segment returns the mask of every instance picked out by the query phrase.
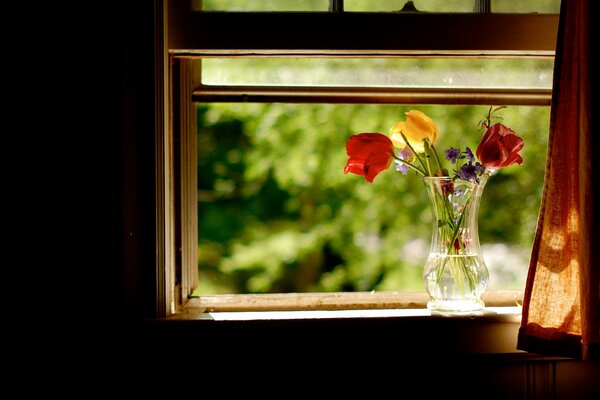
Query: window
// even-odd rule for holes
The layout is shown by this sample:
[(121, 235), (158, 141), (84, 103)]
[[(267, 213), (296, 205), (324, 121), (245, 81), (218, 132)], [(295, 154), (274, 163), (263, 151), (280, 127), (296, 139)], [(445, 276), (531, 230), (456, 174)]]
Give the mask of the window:
[[(361, 106), (362, 115), (378, 115), (381, 132), (390, 124), (380, 115), (387, 114), (388, 122), (408, 106), (431, 109), (433, 114), (442, 113), (441, 109), (478, 112), (489, 104), (514, 104), (515, 116), (509, 119), (513, 122), (530, 113), (538, 113), (550, 100), (549, 75), (551, 69), (556, 15), (526, 15), (400, 14), (306, 13), (190, 13), (172, 7), (169, 15), (185, 31), (195, 34), (172, 37), (170, 53), (172, 62), (173, 82), (175, 145), (183, 149), (175, 159), (181, 167), (176, 169), (174, 182), (181, 182), (181, 190), (172, 189), (180, 226), (175, 227), (176, 255), (173, 281), (178, 285), (175, 291), (185, 298), (197, 287), (195, 222), (197, 218), (196, 195), (201, 199), (208, 192), (195, 192), (196, 172), (189, 167), (197, 161), (191, 149), (195, 149), (195, 107), (193, 103), (219, 103), (212, 110), (224, 110), (235, 102), (235, 112), (253, 114), (261, 107), (269, 107), (265, 113), (293, 112), (326, 103), (328, 112), (343, 113)], [(355, 64), (354, 70), (371, 70), (374, 65), (396, 71), (407, 65), (413, 65), (417, 76), (426, 75), (430, 80), (416, 81), (411, 78), (411, 85), (398, 84), (407, 78), (387, 74), (389, 81), (382, 84), (379, 76), (365, 75), (361, 76), (338, 74), (324, 81), (311, 81), (311, 68), (321, 68), (328, 63), (339, 67)], [(506, 68), (508, 57), (526, 66), (525, 71), (539, 70), (526, 86), (508, 74), (476, 73), (468, 67), (475, 64), (488, 71)], [(278, 65), (289, 65), (291, 61), (302, 72), (293, 74), (294, 81), (283, 77), (280, 85), (274, 87), (272, 77), (277, 75)], [(252, 81), (236, 80), (222, 72), (235, 70), (240, 63), (245, 69), (258, 67)], [(449, 65), (467, 66), (467, 72), (447, 79), (433, 77), (432, 71), (438, 71)], [(231, 38), (216, 34), (225, 26), (236, 26), (240, 34)], [(490, 27), (508, 24), (514, 29), (499, 36)], [(223, 180), (219, 184), (222, 193), (233, 190), (230, 182)], [(548, 127), (540, 127), (537, 138), (543, 139)], [(369, 30), (369, 26), (385, 27), (394, 25), (395, 29)], [(240, 155), (234, 151), (228, 155), (233, 162)], [(207, 247), (200, 260), (212, 256)], [(312, 26), (312, 31), (298, 30), (298, 26)], [(261, 292), (261, 282), (258, 278), (253, 284)], [(447, 31), (432, 35), (442, 25)], [(358, 291), (373, 288), (367, 284)], [(201, 107), (200, 118), (212, 118), (203, 114)], [(530, 225), (535, 223), (534, 216), (530, 215)], [(415, 189), (410, 191), (414, 196), (420, 192)], [(430, 225), (420, 223), (429, 231)], [(530, 226), (532, 236), (536, 226)], [(414, 204), (425, 202), (413, 199)]]

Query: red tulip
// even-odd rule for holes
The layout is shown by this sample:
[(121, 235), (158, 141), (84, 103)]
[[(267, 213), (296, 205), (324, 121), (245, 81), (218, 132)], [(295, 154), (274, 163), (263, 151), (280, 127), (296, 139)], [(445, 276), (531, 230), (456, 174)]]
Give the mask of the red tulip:
[(476, 150), (476, 156), (483, 165), (489, 168), (496, 169), (502, 168), (510, 165), (514, 163), (522, 164), (522, 159), (518, 152), (523, 148), (524, 144), (523, 140), (515, 134), (515, 132), (500, 123), (497, 123), (487, 129), (482, 138)]
[(375, 177), (381, 172), (388, 169), (394, 157), (394, 151), (393, 144), (389, 137), (379, 133), (362, 133), (351, 136), (346, 143), (346, 151), (349, 158), (344, 170), (344, 174), (349, 172), (366, 177), (366, 181), (372, 183)]

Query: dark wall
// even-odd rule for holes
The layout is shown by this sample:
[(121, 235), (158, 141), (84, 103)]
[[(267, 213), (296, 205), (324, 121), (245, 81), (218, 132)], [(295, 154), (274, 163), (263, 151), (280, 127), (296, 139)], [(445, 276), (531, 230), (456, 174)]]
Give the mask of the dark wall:
[(155, 1), (133, 1), (121, 2), (113, 1), (105, 28), (109, 30), (105, 61), (108, 83), (102, 89), (107, 91), (106, 109), (109, 135), (108, 183), (109, 187), (108, 268), (103, 278), (107, 280), (106, 295), (108, 302), (106, 306), (107, 316), (123, 318), (149, 317), (155, 315), (155, 267), (156, 263), (155, 192), (155, 130), (156, 126), (155, 57), (156, 48), (155, 31)]

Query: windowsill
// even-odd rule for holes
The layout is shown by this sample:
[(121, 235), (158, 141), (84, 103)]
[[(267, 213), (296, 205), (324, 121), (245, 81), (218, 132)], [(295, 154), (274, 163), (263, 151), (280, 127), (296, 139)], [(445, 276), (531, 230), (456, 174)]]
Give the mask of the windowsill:
[[(184, 313), (229, 312), (272, 311), (322, 311), (359, 310), (389, 310), (426, 309), (429, 296), (425, 291), (386, 291), (378, 292), (372, 291), (370, 292), (299, 293), (247, 294), (233, 294), (203, 295), (189, 299), (180, 310)], [(492, 307), (519, 307), (522, 303), (524, 293), (520, 290), (486, 291), (482, 297), (487, 308)], [(416, 315), (413, 310), (412, 315)]]
[(229, 311), (203, 312), (197, 313), (193, 312), (177, 313), (169, 319), (206, 319), (218, 321), (246, 321), (269, 320), (294, 320), (317, 319), (345, 319), (394, 318), (461, 318), (485, 320), (492, 322), (508, 322), (521, 323), (521, 307), (517, 306), (510, 307), (487, 307), (482, 310), (470, 312), (457, 313), (433, 312), (425, 308), (387, 309), (332, 310), (306, 310), (284, 311)]
[(466, 361), (499, 362), (503, 365), (532, 361), (569, 360), (561, 357), (551, 357), (517, 350), (517, 338), (521, 320), (521, 306), (490, 306), (480, 311), (460, 314), (436, 313), (424, 308), (410, 308), (394, 309), (390, 308), (338, 310), (248, 311), (181, 311), (168, 317), (142, 321), (134, 326), (134, 347), (140, 339), (153, 343), (160, 341), (176, 343), (204, 343), (199, 347), (206, 357), (234, 357), (251, 354), (255, 357), (297, 359), (325, 354), (333, 358), (352, 356), (355, 361), (372, 354), (386, 354), (400, 358), (408, 365), (434, 359), (439, 360), (446, 359), (455, 362)]
[(432, 312), (426, 308), (427, 297), (425, 292), (308, 293), (304, 294), (220, 295), (192, 298), (176, 314), (152, 322), (161, 332), (168, 331), (184, 332), (185, 336), (201, 337), (216, 345), (232, 346), (231, 338), (243, 338), (243, 342), (270, 348), (275, 343), (301, 343), (322, 346), (326, 343), (336, 347), (331, 338), (352, 342), (396, 346), (401, 343), (411, 343), (410, 347), (401, 346), (408, 356), (414, 351), (419, 357), (430, 352), (463, 355), (497, 354), (522, 356), (524, 352), (515, 349), (521, 320), (521, 291), (489, 292), (484, 299), (487, 308), (476, 312), (462, 313), (446, 313)]

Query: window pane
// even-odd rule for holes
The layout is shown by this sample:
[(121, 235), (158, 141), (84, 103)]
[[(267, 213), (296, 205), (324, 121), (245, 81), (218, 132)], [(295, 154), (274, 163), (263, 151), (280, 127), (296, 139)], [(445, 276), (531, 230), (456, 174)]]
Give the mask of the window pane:
[(421, 58), (392, 59), (388, 58), (335, 59), (281, 58), (277, 59), (237, 58), (233, 59), (209, 58), (202, 60), (202, 83), (206, 85), (327, 86), (415, 87), (492, 88), (527, 88), (550, 89), (552, 85), (553, 58), (547, 58)]
[[(402, 175), (392, 169), (381, 173), (371, 185), (360, 176), (342, 173), (346, 162), (345, 142), (351, 134), (362, 132), (386, 132), (411, 109), (420, 109), (435, 121), (441, 134), (437, 147), (441, 152), (449, 146), (475, 149), (482, 133), (476, 126), (488, 110), (488, 106), (432, 106), (222, 103), (198, 105), (198, 146), (199, 286), (195, 294), (283, 292), (425, 290), (421, 281), (422, 269), (429, 250), (432, 221), (424, 186), (416, 174)], [(479, 234), (485, 260), (490, 270), (490, 290), (523, 288), (539, 209), (544, 174), (550, 107), (512, 106), (502, 111), (503, 122), (524, 139), (523, 164), (506, 167), (491, 178), (484, 191), (479, 216)]]
[[(525, 1), (505, 0), (492, 0), (491, 5), (491, 11), (501, 13), (529, 13), (533, 12), (542, 13), (559, 14), (560, 0), (529, 0)], [(413, 0), (412, 4), (416, 10), (424, 12), (438, 12), (455, 13), (475, 12), (477, 0)], [(402, 10), (407, 2), (406, 0), (344, 0), (344, 7), (345, 11), (351, 11), (374, 12), (380, 11), (387, 12)]]
[[(192, 8), (197, 11), (268, 12), (305, 11), (324, 12), (329, 10), (330, 0), (279, 0), (275, 1), (253, 0), (192, 0)], [(344, 0), (344, 10), (351, 12), (394, 12), (404, 9), (410, 11), (414, 9), (423, 12), (469, 13), (477, 9), (478, 0), (413, 0), (411, 5), (407, 0)], [(491, 0), (491, 12), (504, 13), (536, 13), (558, 14), (560, 7), (560, 0), (531, 0), (525, 1), (503, 0)]]
[[(475, 0), (413, 0), (412, 4), (416, 10), (426, 12), (473, 12), (475, 3)], [(406, 0), (344, 0), (344, 11), (371, 12), (381, 11), (386, 12), (398, 11), (402, 10), (407, 2)], [(410, 10), (410, 4), (408, 4), (406, 9)]]
[(503, 13), (530, 13), (553, 14), (559, 14), (560, 10), (560, 0), (532, 0), (524, 1), (502, 0), (492, 0), (491, 6), (492, 12)]
[(329, 5), (329, 0), (278, 0), (274, 1), (254, 0), (193, 0), (193, 9), (197, 11), (199, 10), (210, 11), (242, 11), (251, 12), (270, 11), (274, 12), (297, 11), (328, 11)]

